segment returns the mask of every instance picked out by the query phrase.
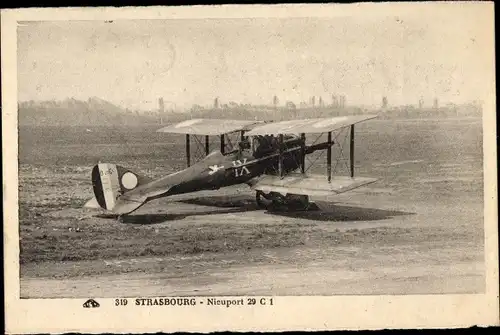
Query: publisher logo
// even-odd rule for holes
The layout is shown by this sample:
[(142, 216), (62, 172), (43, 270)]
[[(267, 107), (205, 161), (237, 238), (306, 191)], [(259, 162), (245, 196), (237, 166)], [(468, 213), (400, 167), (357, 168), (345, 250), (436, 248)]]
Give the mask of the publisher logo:
[(100, 307), (100, 304), (96, 301), (94, 299), (90, 299), (86, 301), (83, 305), (84, 308), (95, 308)]

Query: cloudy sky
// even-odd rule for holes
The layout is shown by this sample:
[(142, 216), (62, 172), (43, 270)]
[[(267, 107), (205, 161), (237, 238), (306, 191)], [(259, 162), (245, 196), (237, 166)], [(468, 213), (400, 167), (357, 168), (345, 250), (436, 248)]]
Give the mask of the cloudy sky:
[(345, 94), (348, 103), (379, 106), (383, 96), (387, 96), (391, 105), (416, 104), (421, 95), (429, 105), (436, 95), (443, 102), (462, 102), (482, 98), (482, 83), (486, 75), (484, 48), (488, 46), (481, 25), (481, 18), (457, 7), (454, 11), (429, 12), (425, 17), (407, 11), (400, 15), (372, 16), (368, 14), (327, 18), (215, 19), (144, 20), (23, 22), (18, 25), (18, 70), (19, 100), (36, 100), (99, 97), (129, 108), (154, 108), (160, 96), (182, 108), (192, 104), (209, 105), (217, 95), (222, 102), (234, 101), (244, 103), (271, 103), (274, 93), (283, 101), (307, 101), (311, 95), (321, 96), (329, 104), (332, 94)]

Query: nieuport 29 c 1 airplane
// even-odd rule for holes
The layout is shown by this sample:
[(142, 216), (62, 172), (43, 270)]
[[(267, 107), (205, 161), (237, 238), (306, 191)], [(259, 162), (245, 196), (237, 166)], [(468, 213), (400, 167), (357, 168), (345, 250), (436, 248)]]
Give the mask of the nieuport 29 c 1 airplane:
[[(360, 122), (375, 118), (375, 115), (353, 115), (348, 116), (293, 120), (274, 122), (210, 119), (192, 119), (159, 129), (158, 132), (184, 134), (186, 139), (186, 148), (187, 168), (154, 180), (131, 171), (121, 166), (110, 163), (99, 163), (93, 167), (92, 174), (93, 190), (95, 197), (86, 203), (84, 207), (101, 208), (119, 216), (131, 213), (149, 201), (159, 198), (205, 190), (214, 190), (237, 184), (246, 184), (256, 191), (256, 199), (258, 206), (266, 208), (271, 206), (293, 210), (305, 210), (310, 205), (309, 196), (322, 196), (342, 193), (376, 181), (373, 177), (354, 177), (354, 125)], [(332, 176), (332, 148), (337, 142), (332, 137), (332, 133), (350, 128), (350, 138), (349, 163), (350, 176)], [(306, 168), (306, 156), (318, 150), (327, 150), (326, 175), (308, 174)], [(190, 135), (205, 136), (205, 157), (191, 166)], [(225, 134), (238, 133), (239, 141), (235, 149), (225, 153)], [(327, 139), (323, 143), (306, 145), (306, 134), (323, 134), (327, 132)], [(209, 136), (216, 136), (220, 138), (220, 150), (209, 152)], [(340, 148), (341, 156), (344, 151)]]

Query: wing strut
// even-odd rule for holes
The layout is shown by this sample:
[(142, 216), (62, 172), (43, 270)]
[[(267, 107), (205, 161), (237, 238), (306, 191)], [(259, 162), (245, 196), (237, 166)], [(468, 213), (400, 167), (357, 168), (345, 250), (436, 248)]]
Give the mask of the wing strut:
[(351, 125), (350, 134), (350, 166), (351, 178), (355, 177), (354, 176), (354, 135), (354, 125), (355, 124)]
[(226, 135), (222, 134), (220, 136), (221, 139), (220, 144), (220, 150), (222, 154), (224, 154), (225, 148), (225, 140), (224, 136)]
[(302, 133), (300, 134), (301, 138), (301, 173), (304, 174), (305, 174), (305, 162), (306, 156), (305, 158), (306, 152), (305, 153), (306, 142), (306, 138), (305, 133)]
[(206, 135), (205, 138), (205, 154), (207, 155), (209, 154), (210, 146), (209, 139), (209, 135)]
[(284, 179), (283, 162), (283, 153), (284, 149), (283, 144), (284, 135), (283, 134), (279, 134), (279, 147), (278, 168), (280, 179)]
[(190, 165), (190, 135), (188, 134), (186, 134), (186, 151), (187, 167), (191, 166)]
[(328, 132), (328, 138), (327, 142), (328, 146), (327, 151), (327, 172), (328, 180), (329, 184), (331, 182), (332, 166), (332, 132)]

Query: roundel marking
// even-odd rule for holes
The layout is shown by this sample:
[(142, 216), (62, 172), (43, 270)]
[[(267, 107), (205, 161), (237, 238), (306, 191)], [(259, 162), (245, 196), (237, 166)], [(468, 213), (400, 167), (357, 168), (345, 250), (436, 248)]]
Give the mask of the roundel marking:
[(127, 172), (123, 174), (121, 178), (121, 182), (122, 184), (125, 188), (130, 190), (136, 187), (138, 183), (138, 180), (136, 175), (130, 172)]
[(339, 123), (347, 120), (349, 118), (345, 116), (343, 117), (337, 117), (333, 119), (328, 119), (317, 122), (314, 124), (313, 125), (314, 128), (320, 128), (325, 127)]

